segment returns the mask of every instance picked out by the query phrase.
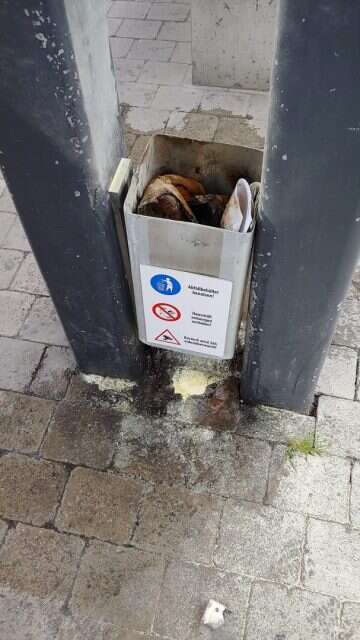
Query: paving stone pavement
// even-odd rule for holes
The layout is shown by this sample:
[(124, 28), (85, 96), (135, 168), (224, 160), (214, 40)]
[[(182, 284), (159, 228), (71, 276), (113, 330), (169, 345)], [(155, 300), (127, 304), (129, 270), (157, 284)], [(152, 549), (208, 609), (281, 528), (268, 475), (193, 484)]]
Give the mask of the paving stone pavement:
[[(314, 415), (305, 416), (270, 408), (239, 405), (238, 380), (225, 372), (217, 385), (209, 387), (203, 397), (191, 397), (184, 401), (171, 393), (164, 416), (154, 415), (133, 396), (104, 391), (74, 375), (74, 358), (6, 186), (0, 179), (0, 639), (29, 640), (239, 640), (347, 640), (360, 638), (360, 408), (359, 398), (360, 268), (354, 275), (317, 388)], [(190, 3), (185, 1), (109, 0), (108, 5), (109, 32), (129, 154), (137, 163), (153, 131), (263, 148), (268, 101), (267, 94), (192, 86)], [(287, 441), (311, 435), (326, 448), (323, 456), (287, 460)], [(215, 633), (201, 625), (201, 616), (210, 597), (226, 604), (225, 625)]]

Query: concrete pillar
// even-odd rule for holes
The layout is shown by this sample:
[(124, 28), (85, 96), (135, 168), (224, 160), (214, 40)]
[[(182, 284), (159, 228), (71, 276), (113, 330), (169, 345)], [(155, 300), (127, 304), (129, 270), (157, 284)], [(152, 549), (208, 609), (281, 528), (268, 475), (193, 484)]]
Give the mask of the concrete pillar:
[(263, 172), (261, 213), (257, 227), (248, 330), (242, 379), (242, 395), (245, 400), (254, 403), (263, 403), (306, 413), (310, 410), (318, 377), (331, 341), (341, 304), (344, 299), (359, 255), (360, 239), (360, 118), (359, 114), (360, 88), (358, 73), (360, 66), (359, 30), (360, 18), (360, 3), (340, 0), (326, 0), (316, 3), (311, 0), (280, 0), (279, 26)]
[(269, 89), (271, 66), (275, 39), (277, 0), (192, 0), (192, 40), (193, 80), (195, 84), (234, 88), (251, 89), (265, 91)]
[(117, 96), (111, 65), (104, 1), (100, 0), (3, 0), (0, 4), (0, 159), (1, 167), (36, 257), (80, 367), (84, 372), (135, 378), (142, 372), (142, 348), (137, 340), (127, 281), (122, 264), (114, 222), (108, 200), (107, 189), (115, 169), (122, 155), (122, 145)]

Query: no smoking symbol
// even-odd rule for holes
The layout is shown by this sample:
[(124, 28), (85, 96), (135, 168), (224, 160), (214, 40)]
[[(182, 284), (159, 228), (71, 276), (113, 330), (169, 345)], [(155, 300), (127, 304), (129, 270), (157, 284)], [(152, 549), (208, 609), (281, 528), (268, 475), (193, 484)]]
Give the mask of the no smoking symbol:
[(176, 307), (167, 303), (157, 303), (152, 307), (152, 311), (155, 316), (160, 319), (169, 322), (173, 322), (179, 320), (181, 316), (180, 310)]

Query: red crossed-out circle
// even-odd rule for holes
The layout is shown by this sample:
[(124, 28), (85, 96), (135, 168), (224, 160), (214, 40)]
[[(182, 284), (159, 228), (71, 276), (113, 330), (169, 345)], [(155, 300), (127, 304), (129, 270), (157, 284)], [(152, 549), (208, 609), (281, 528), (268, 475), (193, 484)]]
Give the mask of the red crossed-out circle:
[(179, 320), (181, 316), (180, 310), (176, 307), (170, 304), (160, 302), (162, 303), (157, 303), (153, 305), (152, 310), (153, 314), (159, 319), (169, 322), (173, 322)]

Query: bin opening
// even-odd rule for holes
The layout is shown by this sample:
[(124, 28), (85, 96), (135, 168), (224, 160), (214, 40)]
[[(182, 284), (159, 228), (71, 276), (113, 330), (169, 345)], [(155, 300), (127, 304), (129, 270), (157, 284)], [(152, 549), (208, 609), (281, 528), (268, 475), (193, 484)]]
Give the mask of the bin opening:
[(238, 180), (231, 195), (207, 193), (201, 182), (187, 176), (182, 176), (174, 174), (162, 174), (152, 179), (146, 187), (137, 209), (138, 214), (169, 220), (189, 222), (239, 232), (249, 232), (255, 224), (260, 188), (260, 182), (249, 183), (243, 177)]
[(178, 174), (200, 181), (208, 193), (231, 195), (239, 177), (246, 177), (249, 182), (260, 181), (261, 174), (262, 152), (256, 149), (215, 143), (206, 143), (158, 134), (150, 140), (139, 166), (133, 176), (124, 205), (124, 212), (127, 234), (139, 337), (141, 341), (154, 347), (186, 352), (217, 359), (232, 359), (235, 350), (240, 320), (240, 312), (248, 275), (254, 232), (242, 233), (200, 224), (139, 215), (137, 210), (145, 189), (152, 179), (163, 174)]

